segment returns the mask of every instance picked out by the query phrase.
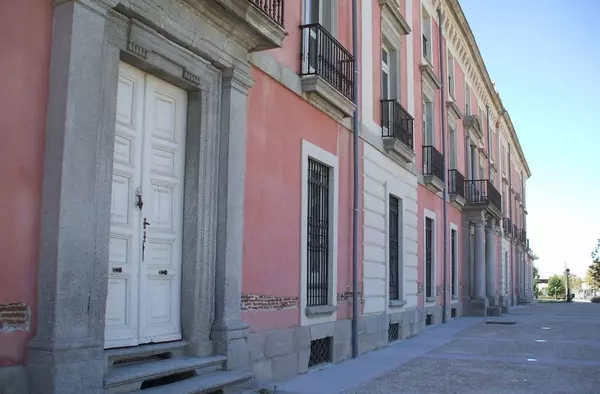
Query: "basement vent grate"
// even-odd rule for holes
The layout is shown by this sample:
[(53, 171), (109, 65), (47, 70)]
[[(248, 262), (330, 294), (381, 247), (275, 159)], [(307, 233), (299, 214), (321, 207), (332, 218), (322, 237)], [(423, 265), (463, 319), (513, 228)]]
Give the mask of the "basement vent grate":
[(399, 340), (399, 323), (391, 323), (390, 325), (389, 323), (388, 334), (388, 340), (389, 342), (393, 342)]
[(148, 389), (150, 388), (162, 386), (170, 384), (187, 379), (197, 376), (195, 371), (188, 371), (184, 372), (170, 375), (159, 378), (147, 380), (142, 383), (140, 390)]
[(432, 314), (428, 314), (427, 316), (426, 314), (426, 326), (432, 325), (433, 316)]
[(457, 316), (457, 310), (456, 308), (452, 308), (451, 311), (451, 318), (456, 318)]
[(322, 364), (331, 362), (332, 337), (326, 337), (324, 338), (318, 339), (311, 341), (309, 364), (308, 363), (309, 368)]

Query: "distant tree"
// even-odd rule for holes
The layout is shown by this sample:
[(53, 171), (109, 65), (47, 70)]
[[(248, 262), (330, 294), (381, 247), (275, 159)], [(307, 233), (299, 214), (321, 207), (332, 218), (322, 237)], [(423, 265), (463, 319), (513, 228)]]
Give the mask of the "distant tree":
[(563, 278), (557, 275), (554, 275), (548, 279), (548, 295), (556, 298), (563, 297), (564, 297), (565, 293), (565, 287)]
[(575, 293), (581, 290), (583, 281), (580, 277), (575, 274), (572, 274), (568, 277), (570, 277), (570, 285), (572, 293)]
[(534, 293), (537, 298), (539, 295), (538, 285), (540, 277), (538, 268), (534, 265), (533, 270), (533, 279)]
[(600, 238), (597, 242), (596, 248), (594, 250), (591, 254), (592, 260), (592, 264), (590, 265), (586, 276), (589, 282), (590, 287), (597, 289), (600, 285)]

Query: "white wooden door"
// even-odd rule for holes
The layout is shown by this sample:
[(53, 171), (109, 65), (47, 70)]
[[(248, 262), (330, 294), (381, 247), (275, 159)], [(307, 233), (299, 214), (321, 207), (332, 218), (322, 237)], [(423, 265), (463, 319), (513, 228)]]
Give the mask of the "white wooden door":
[(105, 347), (118, 347), (181, 339), (180, 315), (183, 190), (187, 96), (184, 91), (121, 62), (119, 74), (111, 214), (109, 257), (109, 279), (105, 331)]

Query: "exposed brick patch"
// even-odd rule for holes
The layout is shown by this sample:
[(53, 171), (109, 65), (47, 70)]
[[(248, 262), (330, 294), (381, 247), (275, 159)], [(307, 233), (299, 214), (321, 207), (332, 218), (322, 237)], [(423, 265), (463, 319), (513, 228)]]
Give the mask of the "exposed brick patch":
[[(351, 290), (347, 290), (342, 293), (338, 293), (337, 296), (337, 302), (338, 304), (345, 303), (352, 303), (353, 296), (353, 292)], [(364, 300), (361, 289), (358, 292), (358, 296), (360, 300), (360, 304), (364, 304)]]
[(424, 292), (424, 284), (420, 282), (417, 282), (417, 294), (423, 294)]
[(242, 293), (241, 308), (243, 311), (258, 310), (281, 310), (294, 308), (298, 308), (298, 297), (286, 297), (272, 296), (256, 294)]
[(436, 296), (443, 296), (444, 290), (444, 286), (442, 285), (438, 285), (436, 288)]
[(19, 302), (0, 304), (0, 332), (23, 331), (29, 331), (31, 313), (30, 308), (27, 304)]

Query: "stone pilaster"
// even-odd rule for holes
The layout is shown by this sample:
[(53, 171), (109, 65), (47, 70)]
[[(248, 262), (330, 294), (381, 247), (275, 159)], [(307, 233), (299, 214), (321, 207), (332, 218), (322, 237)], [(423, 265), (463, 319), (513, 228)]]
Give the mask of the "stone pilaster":
[(492, 306), (496, 306), (497, 302), (496, 279), (496, 250), (495, 235), (494, 231), (496, 226), (496, 219), (492, 218), (485, 229), (485, 235), (486, 239), (485, 243), (486, 261), (486, 294)]
[(486, 222), (484, 218), (482, 218), (475, 222), (475, 270), (474, 299), (482, 299), (486, 298), (486, 266), (485, 243), (485, 228)]
[(241, 320), (242, 269), (245, 171), (246, 163), (246, 123), (247, 93), (253, 82), (246, 74), (240, 73), (235, 69), (228, 69), (223, 72), (221, 123), (221, 135), (219, 169), (218, 215), (219, 219), (217, 231), (217, 253), (215, 287), (215, 319), (212, 330), (212, 337), (216, 354), (227, 355), (227, 369), (246, 369), (250, 366), (249, 353), (246, 339), (248, 325)]
[(119, 50), (105, 43), (108, 8), (115, 5), (111, 0), (55, 1), (46, 127), (46, 138), (42, 203), (41, 234), (38, 279), (38, 300), (36, 337), (29, 343), (27, 366), (29, 392), (34, 393), (101, 393), (103, 389), (103, 352), (105, 305), (107, 287), (110, 193), (99, 195), (97, 189), (111, 190), (111, 165), (101, 159), (107, 155), (111, 156), (114, 145), (114, 105), (118, 70)]

